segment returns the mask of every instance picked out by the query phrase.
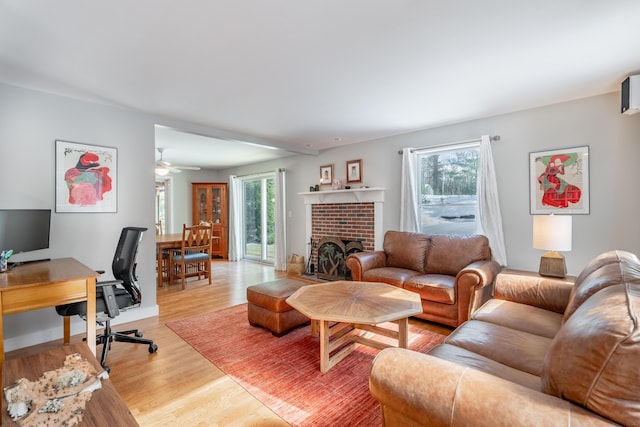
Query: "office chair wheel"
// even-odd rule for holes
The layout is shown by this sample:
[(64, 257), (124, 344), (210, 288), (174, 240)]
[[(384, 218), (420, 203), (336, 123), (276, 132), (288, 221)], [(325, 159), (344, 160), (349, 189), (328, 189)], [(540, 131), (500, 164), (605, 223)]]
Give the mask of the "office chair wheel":
[(148, 349), (149, 353), (154, 353), (156, 352), (158, 348), (156, 344), (151, 344)]
[(143, 333), (138, 331), (136, 331), (134, 335), (139, 338), (143, 337)]

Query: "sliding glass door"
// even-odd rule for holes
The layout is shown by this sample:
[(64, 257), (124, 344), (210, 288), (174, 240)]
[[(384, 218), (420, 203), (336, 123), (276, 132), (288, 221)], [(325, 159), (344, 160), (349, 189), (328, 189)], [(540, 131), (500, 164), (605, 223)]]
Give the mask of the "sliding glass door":
[(273, 263), (274, 259), (275, 215), (275, 180), (273, 176), (266, 176), (260, 178), (248, 179), (243, 181), (243, 218), (244, 258)]

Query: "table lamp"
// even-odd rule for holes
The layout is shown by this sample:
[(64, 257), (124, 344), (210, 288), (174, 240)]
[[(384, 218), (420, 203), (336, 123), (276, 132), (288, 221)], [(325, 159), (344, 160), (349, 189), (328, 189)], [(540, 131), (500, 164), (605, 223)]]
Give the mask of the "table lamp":
[(541, 257), (539, 269), (539, 275), (546, 276), (564, 278), (567, 274), (565, 257), (557, 251), (570, 251), (572, 244), (572, 217), (565, 215), (539, 215), (533, 217), (533, 247), (537, 249), (545, 250), (549, 251)]

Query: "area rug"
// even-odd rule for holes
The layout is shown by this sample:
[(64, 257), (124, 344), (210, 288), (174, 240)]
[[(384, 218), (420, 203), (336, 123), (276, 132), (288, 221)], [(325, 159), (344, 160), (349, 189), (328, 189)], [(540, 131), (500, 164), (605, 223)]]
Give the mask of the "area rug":
[[(379, 350), (361, 346), (325, 374), (321, 373), (319, 367), (319, 338), (310, 336), (310, 326), (299, 328), (278, 339), (265, 329), (249, 326), (247, 319), (247, 304), (236, 306), (178, 321), (167, 323), (168, 327), (200, 353), (292, 426), (381, 426), (381, 412), (379, 404), (370, 394), (368, 388), (368, 378), (372, 361)], [(410, 349), (423, 352), (443, 341), (446, 336), (410, 325)]]

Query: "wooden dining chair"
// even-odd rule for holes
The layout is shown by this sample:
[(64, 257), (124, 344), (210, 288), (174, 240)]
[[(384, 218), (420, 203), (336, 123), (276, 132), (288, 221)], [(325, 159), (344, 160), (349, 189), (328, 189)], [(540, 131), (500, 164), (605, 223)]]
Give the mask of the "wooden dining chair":
[(202, 276), (208, 278), (208, 283), (211, 284), (211, 256), (212, 234), (212, 225), (201, 225), (189, 226), (183, 225), (182, 243), (180, 249), (175, 249), (170, 257), (169, 272), (170, 277), (169, 284), (172, 284), (174, 278), (181, 277), (182, 289), (185, 289), (185, 276), (197, 275), (198, 279)]

